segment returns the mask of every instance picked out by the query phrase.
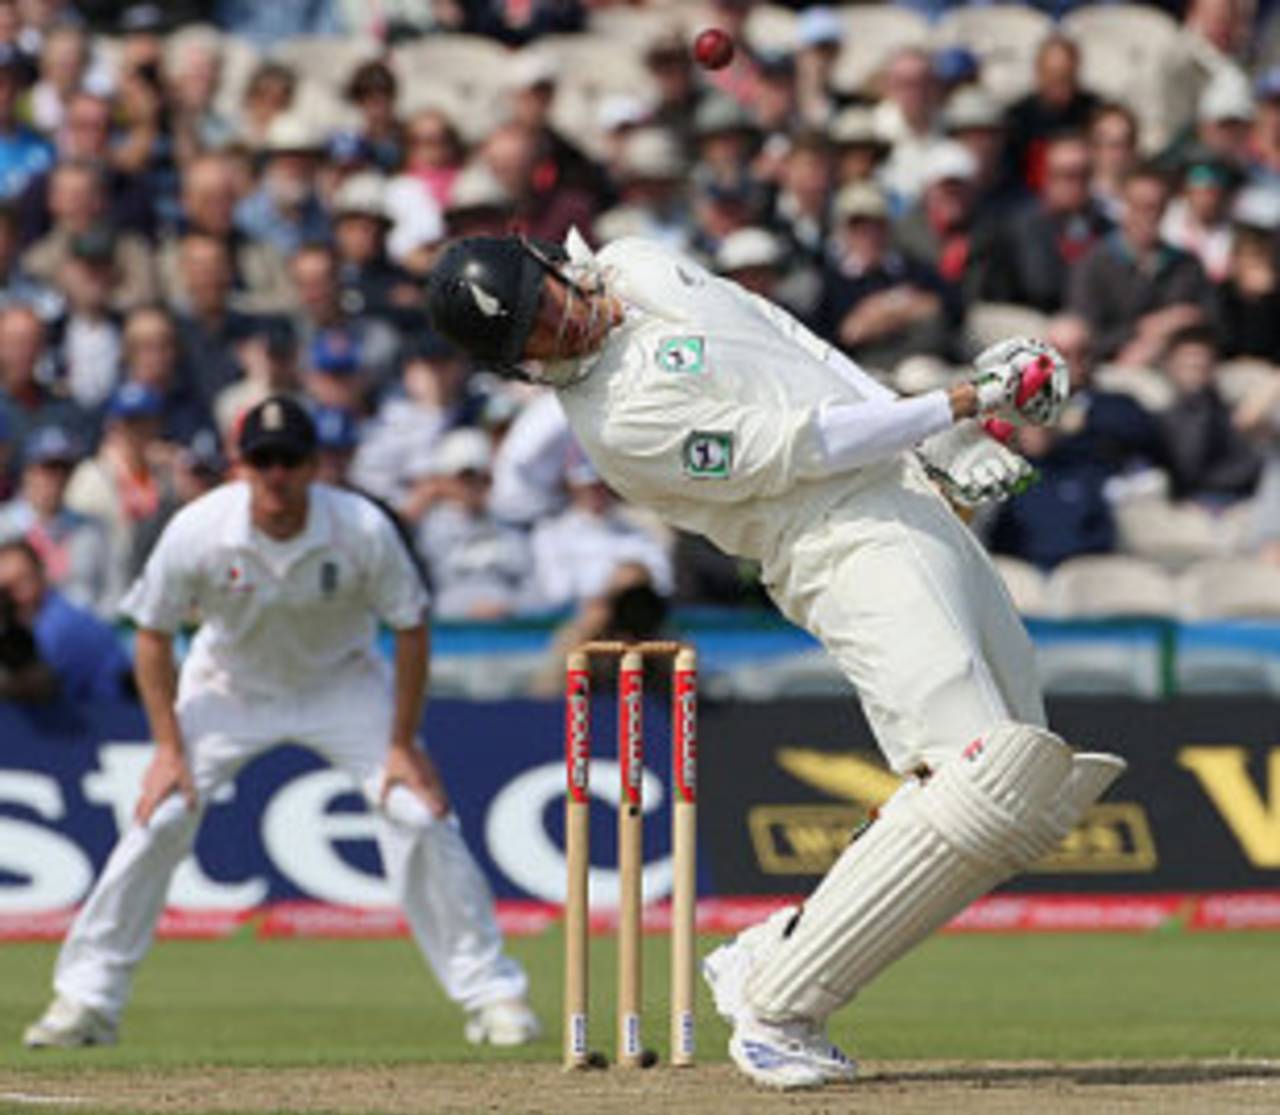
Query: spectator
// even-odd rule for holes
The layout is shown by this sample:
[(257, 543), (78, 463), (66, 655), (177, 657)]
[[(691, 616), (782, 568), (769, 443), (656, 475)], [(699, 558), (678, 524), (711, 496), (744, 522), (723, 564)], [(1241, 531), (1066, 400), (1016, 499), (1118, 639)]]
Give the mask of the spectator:
[(1044, 39), (1037, 49), (1034, 66), (1035, 82), (1033, 90), (1009, 106), (1008, 118), (1012, 159), (1026, 185), (1037, 192), (1044, 180), (1046, 143), (1054, 134), (1064, 131), (1083, 133), (1101, 102), (1094, 94), (1082, 87), (1080, 79), (1080, 46), (1066, 35), (1054, 33)]
[(31, 276), (25, 269), (20, 258), (20, 218), (14, 205), (0, 203), (0, 287), (3, 291), (0, 305), (23, 304), (33, 309), (43, 321), (52, 322), (60, 318), (65, 311), (65, 301), (55, 288)]
[(817, 331), (867, 367), (887, 372), (908, 355), (921, 353), (941, 356), (948, 351), (950, 335), (959, 322), (959, 306), (936, 271), (907, 257), (892, 247), (888, 219), (888, 204), (883, 192), (865, 183), (844, 187), (835, 202), (836, 227), (815, 319)]
[(278, 62), (266, 62), (254, 71), (246, 85), (241, 104), (240, 137), (252, 149), (258, 149), (267, 144), (271, 129), (276, 119), (287, 114), (293, 105), (297, 86), (296, 76), (290, 68)]
[(758, 223), (763, 219), (766, 205), (766, 194), (753, 179), (744, 174), (735, 180), (704, 178), (696, 183), (693, 204), (694, 224), (690, 246), (705, 259), (712, 260), (723, 242), (734, 233)]
[(1269, 68), (1259, 77), (1255, 86), (1257, 104), (1247, 146), (1249, 161), (1248, 173), (1251, 181), (1275, 190), (1280, 189), (1280, 65)]
[(327, 240), (330, 233), (329, 221), (316, 192), (315, 179), (320, 143), (310, 126), (298, 117), (282, 114), (272, 121), (262, 148), (265, 162), (259, 187), (237, 204), (235, 223), (249, 238), (269, 244), (286, 257), (291, 256), (304, 245)]
[(719, 183), (736, 183), (746, 176), (760, 138), (758, 127), (746, 109), (730, 98), (718, 94), (710, 96), (699, 105), (693, 121), (699, 177), (704, 181)]
[(676, 135), (662, 128), (645, 127), (632, 130), (625, 141), (617, 167), (618, 205), (597, 219), (594, 227), (598, 240), (607, 241), (626, 235), (638, 235), (679, 248), (688, 246), (690, 220), (684, 184), (687, 167)]
[(835, 182), (839, 188), (858, 182), (878, 183), (880, 169), (891, 148), (891, 144), (878, 124), (876, 115), (872, 109), (864, 106), (850, 106), (841, 110), (831, 124), (830, 138), (835, 150)]
[(294, 308), (294, 293), (280, 252), (270, 244), (252, 238), (235, 225), (237, 190), (233, 163), (226, 155), (211, 153), (197, 156), (184, 168), (181, 191), (182, 219), (180, 227), (162, 243), (158, 258), (159, 273), (166, 300), (173, 305), (182, 305), (189, 301), (190, 293), (184, 285), (181, 246), (185, 235), (196, 233), (217, 239), (228, 252), (231, 269), (231, 300), (237, 309), (247, 313), (278, 313)]
[(115, 261), (115, 236), (107, 226), (100, 225), (73, 236), (68, 257), (62, 265), (59, 287), (67, 303), (67, 314), (62, 324), (61, 361), (66, 388), (73, 401), (87, 412), (96, 411), (114, 389), (119, 379), (122, 350), (119, 319), (111, 310), (112, 293), (118, 278)]
[(967, 148), (953, 141), (934, 147), (928, 156), (919, 199), (897, 223), (894, 229), (894, 241), (904, 254), (934, 269), (959, 297), (967, 301), (975, 295), (983, 282), (983, 272), (987, 269), (995, 227), (978, 218), (976, 185), (977, 163)]
[(223, 74), (223, 53), (218, 35), (199, 29), (188, 29), (171, 37), (165, 71), (165, 84), (177, 160), (185, 169), (200, 153), (225, 148), (235, 137), (235, 126), (216, 106), (215, 101)]
[(695, 78), (691, 53), (683, 36), (679, 31), (666, 31), (654, 37), (647, 46), (644, 55), (645, 66), (656, 93), (657, 102), (651, 114), (651, 123), (675, 134), (681, 142), (686, 155), (692, 154), (694, 147), (693, 123), (699, 106), (705, 95)]
[[(81, 90), (68, 100), (65, 119), (56, 136), (58, 162), (87, 163), (101, 168), (106, 197), (106, 219), (113, 228), (137, 233), (150, 239), (155, 231), (156, 213), (145, 182), (137, 175), (112, 163), (113, 107), (109, 97)], [(24, 245), (32, 243), (49, 232), (53, 218), (50, 205), (52, 169), (32, 178), (17, 202), (22, 216)]]
[(370, 60), (357, 67), (346, 88), (347, 101), (359, 112), (361, 120), (359, 136), (370, 146), (376, 166), (384, 173), (391, 173), (401, 165), (404, 148), (403, 130), (396, 116), (397, 80), (389, 66), (381, 60)]
[[(4, 669), (2, 696), (27, 702), (58, 699), (67, 703), (117, 699), (127, 691), (130, 666), (115, 631), (90, 613), (71, 603), (47, 582), (39, 555), (26, 542), (19, 540), (0, 544), (0, 601), (6, 602), (0, 612), (9, 611), (0, 662)], [(15, 670), (12, 664), (16, 628), (32, 637), (23, 649), (26, 663)]]
[(217, 430), (229, 441), (233, 441), (241, 419), (248, 410), (272, 395), (287, 395), (300, 402), (305, 401), (296, 332), (291, 321), (286, 318), (262, 318), (252, 323), (251, 330), (236, 344), (236, 357), (245, 377), (223, 389), (216, 398), (213, 406)]
[(103, 436), (96, 455), (81, 462), (72, 474), (66, 495), (67, 507), (103, 521), (108, 529), (111, 557), (108, 573), (108, 592), (114, 600), (140, 571), (159, 523), (172, 511), (173, 499), (169, 469), (172, 454), (161, 441), (163, 400), (158, 393), (135, 382), (122, 385), (107, 404)]
[(794, 137), (782, 162), (777, 185), (778, 189), (770, 224), (789, 239), (791, 247), (810, 263), (820, 263), (829, 231), (829, 207), (833, 185), (832, 151), (824, 135), (813, 133), (802, 133)]
[(439, 490), (418, 529), (418, 546), (426, 561), (433, 591), (433, 612), (438, 618), (456, 620), (494, 620), (508, 618), (536, 607), (537, 602), (530, 545), (524, 533), (498, 522), (487, 509), (491, 478), (492, 450), (487, 435), (476, 429), (458, 429), (445, 436), (435, 454), (433, 482)]
[(86, 429), (88, 416), (67, 397), (57, 383), (57, 367), (46, 346), (46, 327), (33, 310), (24, 305), (12, 305), (0, 310), (0, 405), (6, 410), (7, 426), (12, 432), (12, 443), (21, 451), (28, 434), (38, 426), (56, 424), (78, 432)]
[(495, 453), (493, 469), (494, 481), (490, 506), (500, 521), (523, 527), (531, 527), (540, 520), (556, 515), (566, 506), (566, 468), (573, 451), (573, 441), (566, 417), (553, 391), (544, 391), (531, 398), (519, 413)]
[(409, 117), (405, 132), (404, 160), (398, 170), (399, 178), (417, 182), (439, 209), (448, 202), (453, 185), (466, 160), (466, 148), (453, 122), (443, 110), (429, 107)]
[(1228, 274), (1233, 234), (1229, 211), (1237, 180), (1237, 174), (1230, 165), (1207, 153), (1190, 153), (1181, 172), (1181, 191), (1169, 203), (1160, 229), (1163, 240), (1195, 257), (1200, 263), (1208, 279), (1215, 284), (1222, 282)]
[(83, 86), (89, 63), (89, 43), (85, 32), (79, 25), (64, 23), (54, 27), (44, 38), (41, 53), (38, 79), (30, 92), (30, 111), (32, 124), (48, 137), (56, 134), (64, 122), (69, 101)]
[(369, 315), (381, 318), (402, 328), (413, 328), (421, 321), (421, 293), (405, 271), (391, 261), (386, 246), (391, 223), (387, 206), (385, 178), (372, 173), (362, 173), (346, 180), (338, 191), (333, 208), (335, 254), (337, 258), (341, 302), (355, 316)]
[(1095, 203), (1111, 223), (1118, 222), (1123, 211), (1122, 193), (1124, 183), (1139, 164), (1139, 130), (1137, 118), (1131, 110), (1116, 102), (1104, 102), (1095, 111), (1090, 121), (1087, 134), (1093, 171), (1090, 191)]
[(225, 481), (230, 469), (216, 430), (206, 429), (198, 432), (175, 454), (173, 477), (175, 504), (175, 510), (207, 493)]
[(1132, 366), (1150, 366), (1160, 359), (1170, 336), (1184, 328), (1205, 321), (1211, 306), (1211, 289), (1197, 260), (1162, 241), (1160, 231), (1169, 195), (1167, 182), (1157, 169), (1141, 167), (1130, 176), (1124, 188), (1125, 213), (1121, 226), (1092, 248), (1077, 264), (1069, 282), (1068, 306), (1089, 323), (1095, 337), (1095, 353), (1100, 360)]
[(1003, 218), (1012, 209), (1026, 201), (1029, 195), (1012, 166), (1008, 148), (1008, 134), (1003, 113), (996, 101), (979, 86), (959, 88), (950, 98), (943, 109), (941, 121), (945, 134), (968, 151), (975, 163), (973, 182), (976, 210), (979, 216)]
[[(514, 5), (502, 0), (471, 0), (459, 3), (455, 0), (447, 0), (435, 8), (444, 10), (443, 26), (449, 29), (492, 37), (509, 46), (521, 46), (548, 34), (559, 34), (583, 30), (586, 16), (582, 0), (531, 0)], [(441, 19), (441, 12), (437, 11), (437, 19)]]
[(1201, 93), (1198, 104), (1194, 131), (1173, 144), (1163, 157), (1170, 167), (1177, 167), (1183, 162), (1187, 148), (1198, 148), (1219, 158), (1238, 171), (1245, 171), (1251, 160), (1250, 139), (1256, 108), (1248, 79), (1238, 71), (1227, 70), (1213, 78)]
[(885, 66), (882, 83), (883, 99), (875, 108), (877, 129), (892, 142), (892, 151), (882, 169), (881, 181), (896, 204), (907, 205), (918, 197), (921, 187), (921, 170), (931, 149), (942, 141), (939, 126), (940, 91), (928, 52), (918, 47), (904, 47), (892, 55)]
[(243, 373), (236, 355), (237, 345), (254, 331), (256, 319), (233, 308), (231, 301), (233, 276), (228, 248), (224, 241), (203, 233), (188, 233), (181, 238), (178, 251), (178, 266), (183, 297), (173, 304), (183, 360), (190, 367), (192, 387), (204, 401), (211, 402), (229, 385), (240, 379)]
[(754, 169), (756, 174), (767, 182), (775, 180), (778, 164), (790, 148), (792, 140), (801, 129), (796, 88), (795, 61), (793, 55), (785, 52), (771, 52), (759, 56), (758, 70), (759, 74), (752, 103), (752, 114), (763, 136), (760, 155)]
[(588, 198), (607, 198), (608, 184), (601, 170), (573, 143), (551, 124), (551, 110), (555, 99), (559, 68), (548, 56), (532, 48), (520, 53), (513, 61), (510, 72), (509, 121), (530, 136), (537, 154), (533, 178), (538, 195), (546, 196), (558, 191), (580, 192)]
[(302, 35), (340, 35), (345, 29), (338, 0), (274, 0), (265, 6), (253, 0), (216, 0), (214, 9), (218, 25), (229, 33), (249, 40), (261, 51), (266, 51), (283, 41)]
[(1223, 357), (1252, 357), (1275, 362), (1280, 354), (1280, 288), (1275, 249), (1275, 228), (1256, 225), (1246, 210), (1238, 206), (1226, 277), (1215, 290), (1216, 305), (1215, 316), (1223, 342)]
[(301, 353), (315, 356), (321, 352), (315, 341), (322, 335), (327, 339), (324, 344), (329, 352), (339, 355), (348, 351), (357, 355), (367, 389), (379, 393), (388, 385), (399, 346), (398, 335), (387, 323), (346, 305), (341, 295), (336, 254), (328, 245), (312, 244), (298, 251), (289, 263), (300, 309), (295, 319)]
[(360, 419), (353, 411), (337, 407), (320, 406), (312, 408), (311, 415), (316, 428), (317, 443), (317, 482), (337, 487), (350, 486), (350, 470), (360, 439)]
[(475, 161), (466, 166), (455, 183), (443, 215), (443, 233), (436, 231), (436, 240), (479, 235), (501, 235), (509, 229), (514, 217), (516, 199), (483, 161)]
[(1019, 303), (1047, 313), (1060, 312), (1067, 298), (1070, 272), (1108, 233), (1112, 226), (1090, 193), (1091, 174), (1090, 147), (1083, 134), (1073, 133), (1055, 136), (1045, 144), (1043, 179), (1036, 197), (1009, 216), (999, 229), (981, 288), (981, 297), (987, 301)]
[(415, 482), (429, 472), (441, 439), (453, 429), (477, 423), (486, 401), (473, 387), (467, 363), (447, 341), (430, 331), (420, 330), (407, 338), (401, 352), (396, 388), (383, 399), (365, 432), (354, 468), (355, 480), (362, 488), (393, 505), (410, 523), (416, 521), (427, 508), (434, 489), (429, 483), (425, 492)]
[(162, 399), (162, 438), (176, 445), (186, 445), (197, 433), (214, 425), (209, 406), (193, 386), (194, 377), (188, 365), (182, 360), (175, 323), (169, 312), (160, 305), (136, 309), (126, 319), (123, 330), (124, 382), (139, 384), (157, 393)]
[(531, 539), (539, 596), (550, 608), (577, 606), (603, 595), (616, 568), (627, 563), (638, 563), (646, 569), (654, 589), (666, 598), (673, 592), (673, 572), (667, 547), (653, 533), (628, 518), (619, 502), (575, 444), (565, 471), (569, 504), (563, 512), (535, 524)]
[(1222, 504), (1248, 496), (1256, 487), (1261, 469), (1261, 458), (1253, 446), (1235, 429), (1229, 409), (1213, 381), (1218, 355), (1214, 334), (1205, 329), (1188, 328), (1172, 335), (1163, 367), (1175, 390), (1175, 402), (1158, 416), (1163, 432), (1174, 497)]
[[(49, 204), (53, 220), (50, 231), (27, 250), (24, 260), (26, 269), (35, 279), (56, 285), (64, 264), (70, 255), (73, 238), (103, 227), (107, 218), (106, 185), (103, 169), (96, 164), (81, 162), (59, 163), (50, 175)], [(135, 232), (119, 231), (112, 234), (111, 255), (115, 271), (111, 308), (119, 313), (126, 313), (137, 306), (154, 301), (159, 294), (150, 247), (144, 238)]]
[(0, 540), (24, 539), (39, 556), (48, 582), (74, 604), (106, 616), (114, 601), (109, 598), (107, 576), (110, 565), (108, 537), (103, 522), (66, 507), (65, 494), (73, 470), (84, 457), (84, 451), (75, 434), (52, 424), (35, 430), (24, 448), (19, 491), (13, 499), (0, 507)]
[(1114, 552), (1116, 541), (1116, 526), (1104, 489), (1107, 475), (1100, 464), (1077, 452), (1058, 452), (1061, 434), (1052, 427), (1019, 426), (1014, 447), (1035, 466), (1040, 478), (1028, 490), (1000, 505), (991, 528), (988, 545), (996, 553), (1008, 554), (1047, 570), (1072, 557)]
[(806, 127), (825, 130), (832, 122), (843, 99), (835, 84), (834, 74), (844, 37), (844, 29), (834, 9), (823, 6), (811, 6), (802, 11), (797, 25), (796, 86), (799, 113)]
[(534, 238), (557, 242), (562, 241), (570, 228), (590, 229), (603, 191), (587, 189), (575, 184), (572, 178), (562, 181), (540, 144), (538, 132), (520, 123), (507, 123), (496, 128), (485, 142), (481, 156), (485, 164), (515, 203), (515, 221)]

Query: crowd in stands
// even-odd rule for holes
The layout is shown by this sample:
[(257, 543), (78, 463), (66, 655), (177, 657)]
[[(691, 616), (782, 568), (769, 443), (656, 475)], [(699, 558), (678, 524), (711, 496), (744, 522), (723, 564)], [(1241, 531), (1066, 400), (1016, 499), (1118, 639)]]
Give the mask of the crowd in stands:
[[(422, 280), (449, 237), (512, 230), (555, 241), (576, 227), (595, 245), (629, 234), (659, 239), (786, 306), (817, 333), (904, 392), (944, 385), (984, 343), (1014, 333), (1045, 335), (1069, 357), (1075, 392), (1060, 429), (1019, 431), (1018, 446), (1039, 468), (1039, 484), (973, 523), (993, 549), (1048, 570), (1078, 555), (1129, 551), (1176, 563), (1234, 553), (1280, 562), (1280, 34), (1244, 0), (1189, 0), (1185, 6), (912, 4), (839, 6), (572, 0), (232, 0), (132, 6), (102, 0), (0, 0), (0, 543), (17, 539), (64, 606), (106, 619), (173, 511), (231, 474), (238, 416), (269, 392), (293, 392), (315, 408), (326, 480), (360, 487), (397, 511), (422, 560), (440, 618), (489, 620), (570, 610), (616, 624), (619, 611), (657, 623), (667, 602), (730, 604), (759, 598), (748, 570), (618, 502), (576, 447), (552, 395), (469, 365), (426, 325)], [(739, 42), (735, 64), (715, 74), (695, 68), (688, 49), (693, 28), (721, 25)]]

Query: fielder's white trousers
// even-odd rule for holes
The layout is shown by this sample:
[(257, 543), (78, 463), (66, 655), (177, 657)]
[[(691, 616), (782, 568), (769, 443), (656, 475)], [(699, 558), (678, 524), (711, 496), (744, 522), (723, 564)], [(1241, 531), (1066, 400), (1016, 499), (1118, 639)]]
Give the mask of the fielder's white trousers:
[(214, 675), (184, 669), (177, 709), (200, 805), (193, 813), (176, 794), (158, 806), (147, 826), (133, 824), (117, 844), (63, 944), (54, 975), (55, 991), (117, 1020), (127, 1002), (134, 970), (150, 946), (172, 874), (193, 845), (205, 802), (251, 758), (287, 740), (309, 747), (350, 775), (376, 812), (378, 840), (389, 882), (404, 910), (417, 943), (447, 995), (467, 1011), (499, 999), (523, 997), (528, 983), (521, 967), (505, 954), (488, 884), (465, 845), (455, 818), (436, 819), (417, 797), (400, 786), (392, 791), (384, 809), (377, 804), (381, 773), (390, 738), (391, 704), (387, 672), (380, 664), (362, 663), (329, 680), (324, 688), (266, 698), (234, 696)]
[(818, 637), (858, 691), (862, 708), (891, 768), (903, 774), (923, 763), (935, 767), (1006, 720), (1044, 726), (1045, 718), (1032, 644), (999, 575), (979, 543), (928, 481), (914, 460), (905, 460), (888, 478), (854, 495), (797, 539), (789, 551), (787, 566), (770, 589), (786, 616)]

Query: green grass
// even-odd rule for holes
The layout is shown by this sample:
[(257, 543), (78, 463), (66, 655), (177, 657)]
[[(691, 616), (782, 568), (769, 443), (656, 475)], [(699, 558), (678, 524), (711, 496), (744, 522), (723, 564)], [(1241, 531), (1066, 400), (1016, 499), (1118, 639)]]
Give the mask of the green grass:
[[(1280, 983), (1280, 936), (1263, 934), (1203, 935), (1174, 933), (1137, 936), (948, 937), (933, 941), (891, 971), (833, 1024), (832, 1036), (868, 1059), (966, 1058), (1137, 1059), (1280, 1055), (1275, 996)], [(459, 1014), (445, 1002), (408, 941), (263, 941), (169, 942), (158, 945), (141, 970), (120, 1047), (84, 1054), (24, 1051), (17, 1042), (22, 1029), (44, 1006), (55, 949), (48, 945), (0, 946), (0, 1067), (73, 1072), (77, 1069), (194, 1064), (252, 1065), (532, 1059), (553, 1061), (558, 1055), (561, 938), (552, 933), (511, 943), (532, 974), (535, 1004), (548, 1024), (548, 1036), (534, 1046), (514, 1053), (478, 1051), (463, 1043)], [(648, 1035), (666, 1055), (665, 940), (655, 936), (646, 941)], [(594, 1045), (611, 1052), (612, 942), (600, 937), (593, 946)], [(700, 1004), (699, 1048), (704, 1059), (723, 1059), (726, 1031), (703, 998)]]

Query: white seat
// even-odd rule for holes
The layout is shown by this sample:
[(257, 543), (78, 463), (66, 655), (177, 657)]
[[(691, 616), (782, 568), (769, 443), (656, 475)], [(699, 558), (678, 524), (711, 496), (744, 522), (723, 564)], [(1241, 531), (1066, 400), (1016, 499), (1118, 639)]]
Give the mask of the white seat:
[(941, 47), (961, 45), (969, 48), (981, 61), (982, 84), (1000, 101), (1008, 101), (1028, 91), (1033, 85), (1034, 57), (1040, 44), (1053, 28), (1049, 17), (1031, 7), (1017, 4), (999, 4), (990, 6), (952, 8), (943, 15), (935, 29), (935, 45)]
[(1145, 409), (1154, 414), (1171, 407), (1175, 397), (1174, 389), (1165, 376), (1157, 370), (1142, 367), (1108, 364), (1100, 367), (1094, 373), (1094, 384), (1101, 390), (1112, 391), (1130, 395)]
[(597, 95), (608, 92), (644, 95), (653, 83), (643, 63), (642, 44), (594, 34), (552, 35), (539, 38), (536, 49), (554, 59), (558, 66), (560, 83), (592, 89)]
[(1189, 620), (1255, 618), (1280, 618), (1280, 566), (1247, 558), (1221, 558), (1192, 565), (1182, 576), (1178, 584), (1182, 615)]
[(1177, 594), (1175, 580), (1159, 566), (1136, 558), (1119, 555), (1099, 555), (1074, 558), (1057, 567), (1048, 577), (1047, 602), (1052, 614), (1061, 618), (1172, 617), (1177, 614)]
[(1164, 686), (1162, 654), (1154, 639), (1137, 644), (1103, 635), (1096, 638), (1058, 642), (1046, 639), (1038, 641), (1036, 647), (1036, 664), (1041, 686), (1046, 693), (1056, 695), (1120, 695), (1154, 699), (1162, 695)]
[(1041, 337), (1048, 324), (1048, 316), (1030, 307), (1009, 303), (980, 303), (970, 306), (965, 322), (965, 330), (969, 340), (979, 349), (1010, 337), (1020, 336)]
[(341, 93), (359, 65), (380, 57), (381, 45), (374, 39), (357, 35), (335, 36), (303, 35), (284, 40), (271, 49), (271, 57), (289, 66), (300, 76), (327, 87), (331, 91)]
[(1274, 399), (1280, 387), (1280, 369), (1274, 364), (1255, 358), (1242, 358), (1224, 362), (1218, 366), (1214, 378), (1219, 391), (1228, 405), (1233, 408), (1245, 402), (1263, 398)]
[(759, 5), (753, 8), (747, 22), (745, 31), (746, 37), (753, 48), (762, 52), (790, 53), (797, 48), (797, 17), (794, 12), (774, 5)]
[(1194, 504), (1175, 504), (1163, 499), (1147, 499), (1143, 498), (1113, 503), (1113, 513), (1117, 526), (1120, 547), (1124, 552), (1176, 570), (1202, 559), (1222, 555), (1234, 546), (1239, 529), (1235, 521), (1226, 530), (1221, 518)]
[(888, 5), (860, 5), (834, 8), (845, 28), (840, 54), (834, 69), (833, 80), (838, 89), (853, 91), (861, 88), (873, 77), (896, 50), (910, 46), (929, 48), (931, 36), (929, 26), (923, 17), (909, 10)]
[(993, 557), (993, 562), (1018, 611), (1024, 615), (1044, 615), (1047, 609), (1047, 582), (1044, 574), (1032, 564), (1013, 557), (999, 555)]
[[(478, 36), (455, 34), (442, 34), (428, 36), (399, 45), (392, 50), (392, 58), (396, 72), (406, 76), (407, 100), (423, 102), (430, 87), (449, 86), (465, 100), (473, 96), (488, 97), (504, 83), (510, 67), (511, 53), (494, 41)], [(455, 118), (455, 123), (462, 128), (465, 121)]]

